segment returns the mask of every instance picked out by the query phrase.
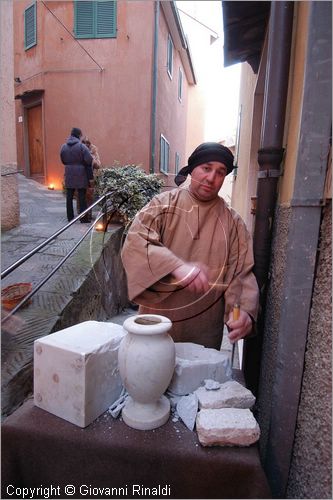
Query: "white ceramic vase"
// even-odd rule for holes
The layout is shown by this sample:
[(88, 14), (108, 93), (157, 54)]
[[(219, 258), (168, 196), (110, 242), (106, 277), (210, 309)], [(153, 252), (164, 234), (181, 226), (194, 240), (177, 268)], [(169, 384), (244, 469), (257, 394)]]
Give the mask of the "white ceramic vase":
[(163, 394), (166, 390), (171, 380), (175, 365), (175, 346), (173, 340), (167, 333), (172, 325), (171, 321), (163, 316), (151, 314), (143, 314), (128, 318), (123, 325), (124, 329), (128, 332), (121, 342), (118, 353), (118, 361), (120, 376), (129, 395), (122, 411), (123, 420), (127, 425), (136, 429), (147, 430), (156, 428), (164, 424), (168, 419), (170, 412), (170, 402)]

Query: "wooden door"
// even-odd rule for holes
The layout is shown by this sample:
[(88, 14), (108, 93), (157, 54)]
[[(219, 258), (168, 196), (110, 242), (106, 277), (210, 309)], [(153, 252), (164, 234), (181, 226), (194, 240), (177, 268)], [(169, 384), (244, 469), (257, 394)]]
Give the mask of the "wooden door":
[(40, 104), (38, 105), (27, 109), (28, 137), (29, 157), (30, 173), (30, 177), (44, 177), (44, 157), (43, 148), (42, 125), (42, 105)]

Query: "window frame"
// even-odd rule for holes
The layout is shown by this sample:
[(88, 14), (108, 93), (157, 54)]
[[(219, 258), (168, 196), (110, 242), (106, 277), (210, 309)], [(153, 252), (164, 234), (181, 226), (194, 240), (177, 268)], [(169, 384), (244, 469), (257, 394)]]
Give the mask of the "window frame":
[(170, 149), (170, 145), (168, 141), (164, 135), (160, 133), (160, 151), (159, 166), (160, 172), (161, 172), (166, 175), (168, 175), (169, 171)]
[(183, 92), (183, 72), (181, 68), (182, 67), (179, 67), (178, 80), (178, 99), (181, 103), (182, 102)]
[(173, 59), (174, 45), (170, 33), (168, 33), (167, 48), (167, 72), (171, 80), (172, 80), (173, 76)]
[(180, 153), (176, 151), (175, 154), (175, 174), (178, 174), (180, 169), (179, 166), (180, 168)]
[[(74, 35), (76, 39), (94, 39), (117, 38), (117, 0), (74, 0)], [(110, 29), (106, 34), (99, 32), (99, 26), (98, 22), (99, 16), (99, 10), (102, 4), (107, 2), (112, 2), (113, 6), (112, 5), (113, 24)], [(79, 28), (79, 24), (78, 17), (79, 13), (78, 11), (80, 3), (85, 4), (87, 8), (90, 3), (92, 9), (91, 18), (92, 30), (88, 33), (80, 33), (80, 31), (84, 31), (83, 27)], [(112, 24), (112, 19), (110, 19), (110, 23)]]
[[(24, 46), (25, 50), (27, 50), (37, 45), (37, 2), (35, 1), (27, 7), (25, 8), (24, 13)], [(33, 10), (33, 20), (34, 40), (29, 44), (27, 44), (27, 14), (32, 8)]]

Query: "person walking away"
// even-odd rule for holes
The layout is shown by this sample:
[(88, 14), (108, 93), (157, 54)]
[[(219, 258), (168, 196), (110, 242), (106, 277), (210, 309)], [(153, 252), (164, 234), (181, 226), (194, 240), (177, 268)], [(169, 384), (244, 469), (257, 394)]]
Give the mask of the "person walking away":
[[(86, 194), (87, 206), (89, 207), (93, 203), (94, 199), (94, 192), (95, 178), (98, 171), (101, 167), (101, 163), (98, 151), (97, 146), (93, 144), (87, 136), (82, 137), (82, 143), (87, 146), (93, 158), (92, 166), (93, 172), (93, 180), (90, 179)], [(92, 216), (92, 211), (90, 211), (89, 215), (90, 221)]]
[[(232, 172), (234, 157), (228, 148), (218, 143), (204, 143), (197, 147), (189, 158), (187, 167), (183, 167), (175, 179), (177, 187), (186, 180), (187, 175), (191, 176), (190, 186), (166, 191), (155, 196), (137, 215), (129, 229), (122, 251), (122, 259), (127, 276), (129, 299), (139, 304), (139, 314), (158, 314), (169, 317), (173, 324), (169, 333), (176, 342), (193, 342), (211, 348), (220, 349), (222, 340), (224, 323), (228, 326), (228, 336), (231, 343), (252, 334), (257, 316), (259, 303), (259, 289), (252, 269), (254, 264), (253, 257), (252, 239), (243, 220), (218, 194), (226, 176)], [(239, 319), (233, 318), (233, 310), (236, 305), (240, 308)]]
[[(87, 146), (81, 143), (82, 132), (80, 128), (73, 127), (70, 135), (66, 143), (62, 145), (60, 152), (61, 161), (65, 165), (64, 180), (66, 191), (66, 208), (68, 222), (74, 218), (73, 201), (75, 190), (77, 191), (79, 202), (79, 213), (82, 213), (87, 208), (86, 191), (89, 185), (89, 180), (93, 179), (92, 168), (93, 158)], [(85, 216), (79, 221), (83, 223), (89, 222), (89, 217)]]

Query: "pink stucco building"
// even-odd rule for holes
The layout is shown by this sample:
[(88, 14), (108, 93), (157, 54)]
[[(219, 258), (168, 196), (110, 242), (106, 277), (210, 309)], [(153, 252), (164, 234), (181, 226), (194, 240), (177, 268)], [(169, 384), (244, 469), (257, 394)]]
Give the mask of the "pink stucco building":
[(59, 150), (73, 126), (81, 128), (97, 146), (103, 166), (133, 163), (140, 165), (148, 172), (162, 173), (167, 185), (174, 186), (173, 173), (186, 163), (188, 133), (188, 95), (190, 87), (195, 88), (195, 75), (186, 38), (183, 31), (175, 3), (167, 1), (48, 1), (14, 0), (15, 62), (14, 66), (16, 111), (17, 153), (18, 166), (27, 176), (60, 189), (64, 171), (59, 156)]

